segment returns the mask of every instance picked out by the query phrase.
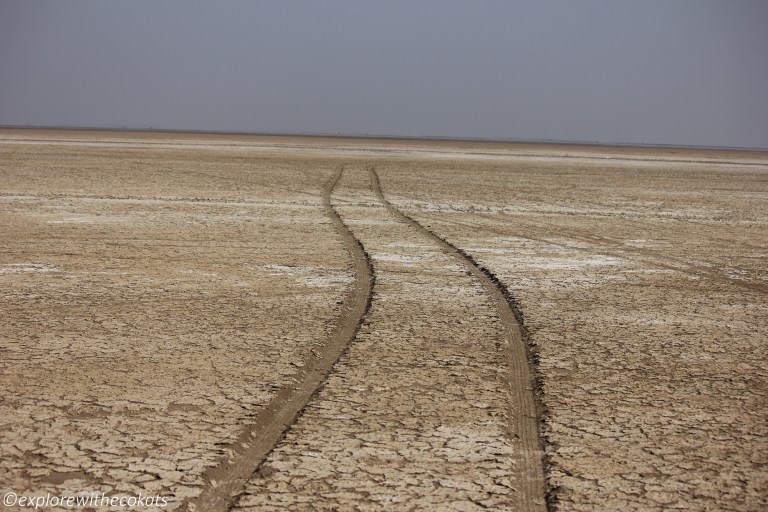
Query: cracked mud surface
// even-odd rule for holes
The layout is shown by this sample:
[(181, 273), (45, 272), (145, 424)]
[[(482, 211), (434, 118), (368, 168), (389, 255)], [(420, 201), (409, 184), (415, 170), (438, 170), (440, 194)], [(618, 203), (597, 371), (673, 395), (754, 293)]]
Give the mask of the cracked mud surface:
[(360, 270), (323, 203), (323, 190), (343, 163), (346, 169), (331, 200), (348, 228), (365, 246), (377, 275), (371, 307), (356, 337), (295, 422), (245, 485), (235, 484), (236, 509), (511, 509), (520, 499), (518, 448), (513, 435), (504, 329), (495, 304), (478, 279), (444, 247), (386, 210), (372, 189), (365, 166), (375, 165), (387, 201), (488, 268), (516, 297), (537, 355), (547, 413), (542, 427), (554, 510), (758, 510), (768, 507), (768, 348), (768, 158), (763, 154), (405, 141), (363, 141), (222, 136), (13, 131), (0, 131), (0, 455), (0, 489), (26, 495), (104, 493), (118, 495), (157, 494), (169, 497), (168, 510), (194, 509), (197, 499), (228, 478), (229, 463), (242, 464), (240, 441), (259, 443), (260, 415), (301, 382), (350, 312), (349, 296)]
[(507, 343), (496, 307), (477, 278), (440, 245), (387, 210), (370, 188), (369, 175), (362, 169), (347, 170), (334, 198), (340, 215), (369, 253), (376, 273), (376, 285), (371, 308), (354, 343), (337, 364), (322, 389), (245, 490), (238, 503), (237, 510), (278, 510), (308, 507), (330, 510), (342, 508), (379, 510), (404, 509), (480, 510), (484, 508), (529, 510), (543, 507), (543, 485), (533, 506), (525, 503), (516, 465), (522, 464), (519, 443), (508, 427), (515, 410), (509, 406)]
[[(768, 326), (768, 235), (768, 168), (698, 164), (576, 163), (553, 165), (534, 160), (512, 167), (477, 165), (468, 172), (466, 165), (382, 165), (379, 172), (385, 193), (392, 202), (467, 252), (502, 279), (519, 301), (532, 339), (538, 346), (548, 414), (545, 425), (551, 465), (549, 478), (557, 499), (557, 510), (663, 510), (679, 508), (701, 510), (757, 510), (768, 506), (768, 374), (766, 370)], [(452, 188), (438, 185), (450, 181)]]
[(232, 156), (203, 151), (191, 156), (181, 152), (157, 152), (146, 164), (147, 151), (103, 151), (37, 146), (13, 147), (13, 154), (4, 146), (2, 177), (3, 242), (0, 251), (0, 279), (2, 283), (2, 400), (0, 407), (2, 450), (2, 487), (21, 493), (96, 491), (130, 495), (152, 493), (172, 497), (172, 509), (205, 487), (203, 471), (218, 464), (230, 445), (279, 388), (292, 385), (297, 371), (314, 351), (319, 350), (343, 311), (341, 304), (353, 279), (352, 263), (321, 205), (321, 186), (335, 172), (331, 164), (248, 159), (248, 166)]

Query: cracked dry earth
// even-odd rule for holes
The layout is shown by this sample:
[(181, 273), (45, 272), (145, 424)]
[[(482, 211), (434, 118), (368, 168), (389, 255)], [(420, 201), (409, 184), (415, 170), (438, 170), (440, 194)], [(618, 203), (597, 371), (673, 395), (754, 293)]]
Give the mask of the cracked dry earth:
[[(0, 141), (0, 491), (29, 495), (160, 495), (168, 498), (167, 510), (637, 510), (759, 510), (768, 508), (768, 348), (768, 154), (754, 153), (471, 143), (195, 135), (1, 130)], [(500, 291), (507, 288), (525, 320), (524, 337)], [(524, 342), (536, 352), (535, 365), (527, 364)]]
[(341, 304), (354, 277), (352, 266), (321, 204), (322, 183), (333, 173), (335, 164), (254, 157), (217, 151), (86, 146), (2, 144), (1, 195), (3, 225), (0, 248), (1, 354), (0, 439), (2, 443), (1, 489), (27, 494), (99, 492), (129, 496), (148, 493), (170, 497), (169, 509), (180, 509), (206, 485), (204, 471), (219, 464), (243, 431), (281, 388), (292, 386), (304, 361), (322, 346), (344, 310)]
[(479, 280), (457, 258), (434, 240), (387, 210), (371, 188), (369, 172), (359, 169), (347, 169), (334, 199), (342, 219), (367, 250), (377, 276), (372, 306), (356, 339), (304, 413), (266, 461), (237, 503), (236, 510), (276, 510), (306, 507), (329, 509), (479, 510), (485, 508), (530, 510), (544, 507), (543, 485), (521, 486), (523, 478), (538, 479), (542, 468), (525, 474), (521, 453), (525, 447), (510, 430), (510, 417), (519, 410), (510, 404), (507, 361), (508, 343), (497, 309)]
[(594, 157), (562, 162), (539, 158), (508, 164), (466, 166), (449, 163), (383, 164), (379, 171), (390, 200), (424, 224), (467, 251), (502, 280), (520, 302), (530, 336), (537, 347), (547, 415), (544, 427), (549, 463), (548, 478), (559, 510), (762, 510), (768, 507), (768, 241), (768, 161), (699, 162), (712, 157), (706, 153), (653, 162), (635, 160), (637, 156), (608, 163)]

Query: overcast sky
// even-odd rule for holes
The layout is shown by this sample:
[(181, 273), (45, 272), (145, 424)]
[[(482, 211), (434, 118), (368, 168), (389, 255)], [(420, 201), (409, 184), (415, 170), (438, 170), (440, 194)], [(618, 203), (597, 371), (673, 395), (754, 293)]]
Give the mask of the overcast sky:
[(768, 147), (768, 2), (740, 0), (446, 1), (247, 1), (133, 0), (124, 2), (0, 0), (0, 124), (91, 126), (269, 132), (442, 136), (505, 139), (547, 139), (752, 147)]

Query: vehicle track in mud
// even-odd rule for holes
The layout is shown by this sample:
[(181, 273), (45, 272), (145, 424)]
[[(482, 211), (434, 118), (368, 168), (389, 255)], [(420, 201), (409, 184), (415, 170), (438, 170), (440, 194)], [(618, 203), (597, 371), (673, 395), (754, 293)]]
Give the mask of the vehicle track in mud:
[(334, 202), (346, 223), (369, 250), (377, 278), (371, 309), (349, 350), (343, 354), (326, 381), (235, 502), (235, 510), (263, 510), (352, 508), (389, 509), (393, 506), (465, 510), (485, 508), (522, 511), (547, 510), (548, 501), (539, 431), (540, 412), (535, 395), (536, 386), (517, 315), (498, 283), (471, 258), (399, 212), (384, 197), (373, 168), (361, 168), (342, 189), (346, 195)]
[(317, 509), (513, 509), (516, 452), (508, 441), (507, 346), (493, 301), (474, 274), (438, 243), (388, 212), (374, 194), (367, 165), (375, 164), (391, 204), (489, 269), (518, 299), (546, 389), (545, 470), (559, 510), (760, 510), (766, 503), (765, 331), (766, 174), (766, 154), (706, 153), (682, 166), (675, 151), (604, 148), (519, 148), (510, 152), (475, 151), (475, 144), (435, 144), (435, 151), (408, 150), (417, 143), (369, 144), (333, 141), (217, 145), (215, 139), (193, 144), (87, 144), (77, 146), (3, 143), (0, 202), (5, 221), (0, 272), (2, 279), (3, 386), (0, 481), (9, 490), (31, 494), (79, 492), (169, 497), (169, 510), (189, 509), (208, 484), (205, 479), (231, 455), (243, 458), (239, 438), (281, 389), (293, 389), (307, 360), (320, 355), (337, 326), (354, 281), (353, 263), (324, 207), (323, 186), (348, 161), (329, 202), (365, 246), (378, 273), (370, 311), (354, 339), (249, 481), (235, 506), (252, 510)]
[(355, 280), (345, 300), (346, 311), (338, 321), (335, 330), (320, 353), (314, 351), (295, 376), (296, 385), (280, 389), (266, 407), (262, 409), (232, 447), (233, 455), (204, 473), (206, 484), (199, 496), (186, 502), (186, 509), (204, 512), (228, 511), (248, 480), (257, 470), (326, 379), (332, 368), (352, 341), (370, 306), (375, 278), (371, 262), (362, 244), (349, 230), (331, 203), (330, 196), (344, 171), (342, 166), (326, 184), (323, 191), (323, 206), (353, 260)]
[(559, 174), (571, 170), (545, 166), (414, 164), (408, 167), (381, 161), (378, 167), (389, 199), (403, 211), (469, 253), (503, 280), (521, 302), (533, 340), (538, 346), (548, 408), (545, 434), (550, 441), (548, 477), (557, 495), (557, 510), (758, 510), (765, 506), (765, 421), (764, 406), (765, 373), (757, 361), (764, 355), (765, 273), (760, 264), (766, 246), (765, 231), (765, 176), (731, 169), (701, 169), (700, 173), (672, 168), (575, 169), (571, 177)]
[(401, 211), (386, 199), (382, 189), (380, 179), (372, 165), (369, 170), (376, 195), (388, 210), (418, 230), (432, 238), (455, 256), (483, 285), (488, 294), (492, 297), (509, 340), (508, 360), (510, 364), (508, 379), (510, 406), (510, 432), (520, 442), (521, 465), (516, 481), (523, 486), (516, 510), (537, 510), (544, 495), (548, 504), (555, 500), (545, 479), (545, 458), (540, 429), (545, 413), (542, 397), (541, 384), (535, 365), (536, 356), (528, 342), (521, 311), (507, 289), (489, 270), (477, 263), (473, 257), (435, 233)]

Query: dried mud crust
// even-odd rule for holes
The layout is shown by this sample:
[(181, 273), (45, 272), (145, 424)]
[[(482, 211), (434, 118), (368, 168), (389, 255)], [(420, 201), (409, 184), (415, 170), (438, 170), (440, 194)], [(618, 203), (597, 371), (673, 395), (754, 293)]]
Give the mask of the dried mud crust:
[(540, 432), (545, 412), (541, 399), (540, 378), (536, 364), (537, 355), (532, 352), (519, 307), (504, 285), (489, 271), (480, 265), (468, 254), (425, 227), (393, 206), (384, 196), (376, 169), (370, 165), (369, 170), (374, 191), (387, 210), (436, 242), (448, 252), (454, 255), (482, 284), (496, 306), (507, 340), (506, 362), (509, 366), (507, 377), (510, 408), (510, 435), (514, 439), (517, 463), (515, 478), (518, 501), (515, 505), (515, 510), (529, 510), (541, 508), (543, 496), (549, 504), (552, 498), (549, 487), (545, 482), (544, 467), (545, 457), (540, 437)]
[[(511, 509), (530, 510), (545, 509), (543, 487), (538, 485), (536, 496), (521, 496), (529, 487), (517, 479), (526, 454), (520, 454), (521, 444), (511, 431), (509, 392), (508, 339), (496, 305), (479, 279), (438, 242), (389, 211), (372, 190), (369, 174), (361, 167), (345, 174), (333, 202), (347, 225), (368, 250), (377, 276), (371, 309), (354, 343), (339, 361), (323, 387), (251, 481), (237, 503), (236, 510), (335, 509), (400, 510), (435, 509), (450, 510)], [(524, 475), (535, 481), (540, 475)]]
[(203, 487), (201, 494), (189, 502), (189, 509), (210, 512), (231, 510), (235, 496), (241, 493), (248, 479), (262, 464), (265, 458), (284, 434), (327, 376), (332, 366), (353, 339), (370, 305), (374, 277), (371, 263), (362, 245), (351, 233), (331, 204), (330, 197), (343, 172), (341, 168), (329, 179), (323, 191), (323, 205), (327, 215), (340, 235), (353, 263), (355, 274), (355, 281), (344, 302), (344, 312), (322, 348), (313, 352), (304, 362), (303, 367), (293, 377), (294, 382), (278, 390), (274, 397), (254, 418), (233, 447), (234, 454), (204, 474), (207, 485)]
[(499, 277), (519, 300), (533, 342), (537, 344), (548, 416), (545, 427), (556, 510), (758, 510), (768, 507), (768, 374), (765, 369), (768, 308), (766, 284), (768, 164), (743, 166), (734, 164), (647, 162), (568, 162), (567, 166), (534, 159), (505, 165), (482, 162), (413, 163), (409, 168), (394, 162), (379, 166), (384, 193), (392, 203), (469, 254)]
[(362, 171), (372, 158), (391, 158), (377, 165), (387, 201), (491, 270), (518, 299), (538, 356), (548, 414), (544, 430), (556, 510), (760, 510), (768, 508), (768, 375), (765, 369), (768, 308), (768, 161), (765, 154), (435, 142), (327, 140), (188, 135), (8, 132), (0, 129), (0, 477), (0, 490), (29, 495), (95, 493), (167, 496), (170, 511), (188, 508), (218, 480), (236, 482), (229, 469), (256, 467), (259, 460), (242, 461), (260, 416), (280, 393), (301, 382), (349, 313), (348, 300), (358, 272), (322, 197), (341, 160), (362, 158), (333, 200), (355, 234), (373, 245), (373, 262), (383, 274), (368, 322), (303, 415), (239, 497), (243, 509), (405, 509), (513, 508), (517, 497), (515, 447), (511, 441), (505, 339), (488, 290), (442, 246), (385, 211)]
[(210, 471), (238, 454), (243, 437), (280, 390), (294, 386), (349, 312), (348, 296), (355, 279), (355, 267), (322, 203), (323, 186), (339, 166), (333, 162), (310, 162), (203, 149), (195, 151), (49, 147), (48, 145), (1, 146), (0, 199), (4, 227), (0, 236), (0, 385), (3, 391), (0, 400), (0, 489), (26, 495), (74, 495), (101, 492), (117, 496), (158, 495), (169, 498), (166, 510), (185, 508), (184, 501), (198, 496), (209, 484)]

